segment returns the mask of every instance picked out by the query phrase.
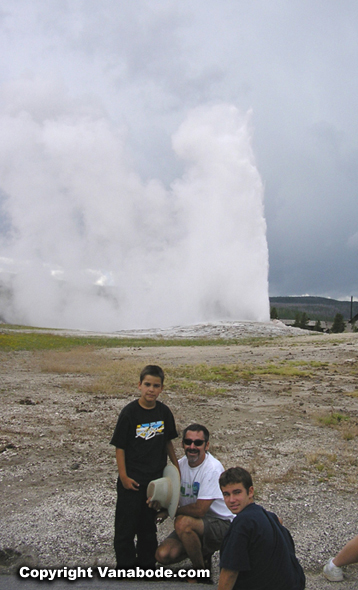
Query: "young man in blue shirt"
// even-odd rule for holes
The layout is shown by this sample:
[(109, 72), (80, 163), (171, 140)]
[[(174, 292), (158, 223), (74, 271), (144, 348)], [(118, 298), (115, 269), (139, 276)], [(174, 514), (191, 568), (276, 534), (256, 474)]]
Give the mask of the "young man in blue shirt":
[(289, 532), (280, 522), (276, 515), (266, 510), (254, 502), (254, 490), (251, 475), (244, 468), (237, 467), (229, 469), (221, 474), (219, 482), (225, 503), (231, 512), (236, 515), (223, 541), (221, 550), (219, 583), (218, 590), (303, 590), (305, 586), (305, 577), (302, 569), (295, 555), (294, 543)]

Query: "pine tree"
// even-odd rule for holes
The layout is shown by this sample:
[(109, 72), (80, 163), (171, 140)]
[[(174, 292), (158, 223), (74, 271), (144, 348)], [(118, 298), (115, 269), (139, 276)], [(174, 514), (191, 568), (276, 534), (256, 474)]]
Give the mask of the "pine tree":
[(334, 319), (334, 321), (331, 330), (334, 333), (339, 333), (344, 332), (346, 326), (344, 320), (343, 316), (341, 313), (337, 313)]
[(314, 330), (319, 332), (323, 332), (323, 328), (322, 328), (320, 320), (315, 321)]
[(309, 322), (309, 319), (306, 313), (307, 312), (303, 312), (301, 316), (301, 318), (299, 323), (299, 327), (302, 329), (306, 329)]
[(276, 307), (273, 307), (271, 308), (270, 317), (272, 320), (277, 319), (278, 319), (278, 313)]
[(300, 312), (296, 312), (295, 315), (295, 320), (293, 326), (296, 327), (300, 327), (301, 318), (301, 314)]

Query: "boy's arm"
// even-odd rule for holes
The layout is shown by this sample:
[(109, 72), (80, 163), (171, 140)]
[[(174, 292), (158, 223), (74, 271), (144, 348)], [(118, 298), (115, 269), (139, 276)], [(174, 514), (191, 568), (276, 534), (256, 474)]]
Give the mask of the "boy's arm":
[(177, 458), (175, 452), (173, 444), (171, 440), (166, 443), (166, 445), (167, 453), (173, 465), (178, 469), (178, 470), (180, 474), (180, 470)]
[(222, 568), (220, 572), (219, 580), (218, 585), (218, 589), (216, 590), (232, 590), (233, 587), (237, 579), (238, 575), (239, 572), (223, 568)]
[(139, 485), (134, 479), (128, 477), (127, 475), (125, 463), (125, 450), (117, 447), (116, 450), (116, 458), (118, 469), (119, 477), (124, 488), (136, 491), (138, 491)]

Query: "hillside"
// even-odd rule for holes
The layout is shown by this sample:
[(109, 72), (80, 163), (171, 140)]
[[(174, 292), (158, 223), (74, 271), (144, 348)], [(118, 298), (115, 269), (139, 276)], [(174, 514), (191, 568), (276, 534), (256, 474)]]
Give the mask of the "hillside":
[[(305, 296), (301, 297), (270, 297), (270, 308), (275, 307), (278, 313), (279, 319), (294, 319), (297, 312), (305, 312), (311, 320), (332, 321), (337, 313), (341, 313), (346, 321), (350, 320), (351, 308), (351, 301), (341, 301), (323, 297)], [(358, 313), (358, 301), (353, 302), (353, 316)]]

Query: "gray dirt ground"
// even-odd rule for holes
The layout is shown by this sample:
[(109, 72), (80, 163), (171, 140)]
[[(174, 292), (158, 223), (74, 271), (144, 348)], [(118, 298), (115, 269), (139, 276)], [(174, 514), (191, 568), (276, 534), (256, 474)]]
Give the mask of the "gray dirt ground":
[[(2, 516), (0, 528), (0, 569), (2, 573), (13, 572), (20, 563), (28, 563), (44, 567), (114, 565), (112, 545), (116, 471), (113, 448), (108, 444), (120, 409), (136, 396), (136, 383), (116, 393), (100, 394), (94, 386), (97, 376), (91, 367), (100, 361), (124, 371), (129, 366), (141, 367), (148, 363), (161, 364), (168, 372), (171, 367), (201, 364), (208, 366), (242, 364), (253, 367), (272, 366), (271, 372), (219, 383), (220, 389), (195, 382), (192, 392), (173, 391), (169, 377), (162, 399), (174, 412), (179, 430), (192, 421), (204, 422), (211, 432), (211, 451), (227, 467), (240, 464), (253, 472), (258, 502), (281, 516), (294, 537), (298, 556), (306, 572), (307, 588), (320, 590), (335, 587), (350, 590), (358, 587), (358, 565), (345, 568), (346, 580), (340, 584), (328, 583), (320, 573), (324, 562), (358, 532), (358, 334), (328, 335), (301, 334), (297, 331), (267, 339), (260, 344), (200, 347), (138, 348), (119, 348), (88, 352), (85, 358), (89, 370), (69, 366), (64, 370), (59, 370), (58, 352), (0, 352), (0, 404), (2, 420), (0, 442)], [(338, 424), (324, 425), (319, 418), (341, 415)], [(282, 367), (308, 371), (305, 375), (283, 374)], [(159, 528), (159, 540), (165, 536), (172, 524), (168, 520)], [(218, 556), (214, 560), (214, 580), (218, 577)]]

